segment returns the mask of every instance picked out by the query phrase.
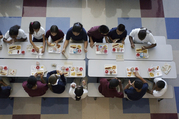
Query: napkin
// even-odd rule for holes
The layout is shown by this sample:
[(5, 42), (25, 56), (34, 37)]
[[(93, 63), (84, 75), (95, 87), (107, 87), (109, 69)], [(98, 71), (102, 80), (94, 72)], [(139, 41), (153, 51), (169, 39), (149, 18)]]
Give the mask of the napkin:
[(166, 63), (165, 65), (164, 63), (164, 67), (163, 65), (161, 70), (167, 75), (170, 71), (171, 69), (171, 65)]

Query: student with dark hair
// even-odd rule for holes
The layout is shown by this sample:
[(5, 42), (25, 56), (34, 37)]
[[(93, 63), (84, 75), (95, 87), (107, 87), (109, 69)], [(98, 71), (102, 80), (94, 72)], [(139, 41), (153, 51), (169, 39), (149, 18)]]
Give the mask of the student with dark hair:
[[(5, 43), (21, 42), (28, 40), (27, 39), (27, 37), (25, 33), (21, 28), (20, 30), (20, 26), (16, 25), (14, 26), (12, 26), (6, 33), (3, 40)], [(10, 37), (13, 39), (8, 39)]]
[(125, 86), (124, 91), (127, 95), (127, 99), (130, 100), (134, 101), (137, 100), (141, 99), (145, 94), (147, 92), (148, 88), (148, 83), (140, 76), (138, 72), (134, 72), (136, 77), (139, 78), (131, 83), (131, 81), (129, 80), (127, 85)]
[(62, 31), (63, 30), (57, 29), (59, 28), (55, 25), (52, 25), (50, 29), (50, 31), (49, 29), (46, 33), (46, 37), (45, 35), (47, 42), (48, 46), (51, 46), (51, 44), (52, 43), (48, 42), (49, 35), (51, 37), (51, 41), (56, 43), (57, 46), (59, 42), (63, 42), (64, 34)]
[(62, 53), (65, 53), (66, 47), (68, 46), (69, 42), (76, 43), (84, 43), (84, 51), (86, 54), (87, 50), (88, 43), (87, 38), (87, 34), (85, 29), (84, 29), (82, 24), (78, 22), (76, 23), (74, 23), (73, 27), (72, 27), (67, 31), (66, 38), (63, 48)]
[[(30, 76), (27, 81), (24, 81), (22, 85), (24, 89), (28, 94), (31, 98), (32, 97), (41, 96), (45, 94), (48, 89), (48, 87), (44, 79), (43, 78), (43, 73), (39, 74), (36, 73), (34, 76)], [(37, 80), (37, 78), (35, 78), (39, 75), (40, 75), (41, 81)]]
[[(87, 86), (87, 77), (86, 77), (82, 80), (81, 84), (76, 83), (80, 81), (75, 81), (71, 83), (69, 91), (70, 96), (75, 100), (78, 101), (85, 98), (86, 97), (88, 93)], [(78, 78), (77, 80), (79, 80)]]
[(12, 89), (11, 88), (9, 79), (5, 77), (2, 77), (2, 80), (0, 80), (0, 98), (8, 98), (10, 94)]
[[(99, 92), (104, 96), (106, 97), (110, 97), (114, 98), (115, 97), (122, 98), (124, 97), (122, 85), (121, 80), (116, 78), (107, 79), (105, 78), (101, 78), (100, 80), (100, 84), (98, 88)], [(117, 90), (117, 88), (119, 85), (120, 91)]]
[(116, 27), (112, 28), (108, 34), (109, 40), (109, 42), (116, 43), (124, 43), (122, 44), (126, 43), (124, 41), (127, 35), (127, 32), (124, 25), (122, 24), (120, 24)]
[(156, 97), (159, 97), (163, 95), (163, 93), (164, 95), (167, 90), (167, 82), (161, 78), (155, 78), (154, 81), (152, 90), (150, 90), (146, 91)]
[(2, 32), (0, 30), (0, 39), (3, 38)]
[[(45, 43), (46, 45), (45, 38), (45, 31), (43, 27), (41, 27), (41, 24), (37, 21), (33, 21), (35, 22), (30, 22), (29, 27), (29, 38), (30, 42), (37, 53), (38, 51), (39, 53), (39, 48), (33, 43), (36, 42), (43, 42), (43, 46), (42, 53), (46, 52), (45, 51)], [(33, 36), (33, 41), (32, 38), (32, 34)]]
[[(55, 71), (48, 72), (46, 80), (47, 78), (47, 81), (46, 81), (48, 85), (48, 86), (52, 92), (59, 94), (63, 93), (65, 91), (65, 87), (67, 82), (66, 83), (66, 79), (64, 75), (61, 71), (57, 70), (53, 70)], [(59, 73), (60, 75), (60, 77), (59, 77), (55, 74)]]
[(145, 49), (149, 49), (155, 47), (157, 45), (156, 40), (155, 40), (153, 35), (152, 34), (150, 30), (146, 30), (148, 29), (141, 27), (143, 28), (137, 28), (132, 30), (129, 36), (129, 38), (131, 45), (132, 48), (136, 48), (135, 47), (134, 43), (146, 44), (150, 43), (152, 45), (146, 46), (142, 46), (143, 51)]
[(92, 49), (94, 45), (94, 42), (100, 43), (104, 42), (103, 41), (104, 36), (106, 41), (108, 44), (108, 40), (107, 35), (109, 33), (109, 29), (106, 25), (102, 25), (100, 26), (95, 26), (90, 29), (87, 34), (88, 34), (89, 38), (90, 46)]

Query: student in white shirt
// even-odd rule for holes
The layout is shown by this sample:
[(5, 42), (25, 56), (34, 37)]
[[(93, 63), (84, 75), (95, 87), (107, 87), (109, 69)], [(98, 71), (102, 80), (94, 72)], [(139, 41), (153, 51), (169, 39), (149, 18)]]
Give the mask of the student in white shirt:
[[(86, 87), (87, 83), (87, 80), (86, 82), (87, 78), (86, 80), (85, 79), (82, 81), (82, 85), (80, 85), (76, 86), (78, 85), (74, 82), (71, 83), (69, 91), (70, 96), (75, 100), (78, 101), (85, 98), (86, 97), (88, 93), (87, 86)], [(86, 78), (88, 77), (84, 77)]]
[[(27, 37), (25, 33), (21, 28), (20, 30), (20, 26), (16, 25), (14, 27), (13, 25), (10, 29), (10, 30), (7, 31), (4, 37), (3, 41), (6, 43), (21, 42), (28, 40), (27, 39)], [(10, 37), (13, 39), (8, 39)]]
[(133, 29), (130, 34), (129, 37), (129, 38), (131, 45), (132, 48), (136, 48), (135, 47), (134, 43), (140, 43), (145, 44), (149, 43), (152, 45), (146, 46), (142, 46), (143, 51), (145, 49), (149, 49), (155, 47), (157, 45), (156, 42), (156, 41), (153, 36), (151, 32), (152, 31), (150, 31), (145, 28), (135, 28), (137, 29)]
[[(29, 29), (29, 38), (30, 42), (34, 48), (36, 52), (39, 52), (38, 46), (37, 48), (36, 45), (35, 46), (34, 42), (43, 42), (43, 46), (42, 53), (46, 52), (45, 51), (45, 42), (46, 44), (45, 39), (45, 31), (43, 27), (41, 27), (41, 24), (37, 21), (33, 21), (35, 22), (30, 22)], [(32, 34), (33, 36), (33, 41), (32, 38)]]
[(151, 90), (146, 91), (156, 97), (159, 97), (163, 95), (167, 90), (167, 85), (166, 81), (161, 78), (155, 78), (154, 80), (153, 89)]

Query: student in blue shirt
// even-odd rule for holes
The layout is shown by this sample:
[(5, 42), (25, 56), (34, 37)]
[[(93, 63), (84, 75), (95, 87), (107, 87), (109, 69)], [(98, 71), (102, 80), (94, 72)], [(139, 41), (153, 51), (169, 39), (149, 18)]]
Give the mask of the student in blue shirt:
[(116, 27), (112, 28), (108, 34), (109, 40), (109, 42), (114, 43), (121, 43), (121, 41), (124, 45), (124, 41), (127, 35), (127, 31), (125, 30), (125, 26), (122, 24), (120, 24)]
[[(52, 92), (59, 94), (63, 93), (65, 89), (66, 83), (66, 79), (64, 75), (61, 71), (57, 70), (52, 70), (54, 71), (48, 72), (47, 77), (47, 81), (46, 81), (48, 85), (48, 86)], [(59, 77), (55, 74), (59, 73), (60, 75), (60, 77)]]
[[(139, 81), (138, 79), (134, 81), (131, 83), (130, 79), (129, 82), (126, 86), (125, 85), (124, 91), (127, 95), (127, 99), (130, 100), (134, 101), (137, 100), (141, 99), (145, 94), (146, 93), (148, 89), (148, 85), (147, 81), (146, 81), (140, 76), (138, 72), (134, 72), (136, 77), (140, 79)], [(131, 86), (133, 87), (130, 87)]]
[[(84, 41), (84, 51), (86, 54), (87, 50), (87, 44), (88, 46), (87, 38), (87, 34), (85, 29), (84, 29), (82, 24), (78, 22), (76, 23), (74, 23), (73, 27), (71, 27), (68, 31), (66, 35), (66, 39), (63, 47), (62, 53), (65, 53), (65, 50), (69, 43), (69, 42), (78, 43), (83, 43)], [(70, 40), (71, 38), (71, 42)]]
[(10, 82), (8, 78), (3, 77), (1, 81), (0, 79), (0, 98), (8, 98), (10, 94), (12, 89), (11, 90)]

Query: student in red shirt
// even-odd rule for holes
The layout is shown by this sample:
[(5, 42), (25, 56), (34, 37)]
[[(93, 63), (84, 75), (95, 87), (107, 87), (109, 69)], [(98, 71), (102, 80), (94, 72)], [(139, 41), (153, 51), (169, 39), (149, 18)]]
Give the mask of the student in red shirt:
[[(102, 78), (100, 80), (100, 84), (98, 88), (99, 92), (106, 97), (110, 97), (115, 98), (113, 97), (123, 98), (124, 96), (122, 87), (122, 83), (121, 83), (120, 79), (114, 78), (110, 79)], [(115, 88), (119, 85), (120, 91), (118, 92), (119, 91)]]

